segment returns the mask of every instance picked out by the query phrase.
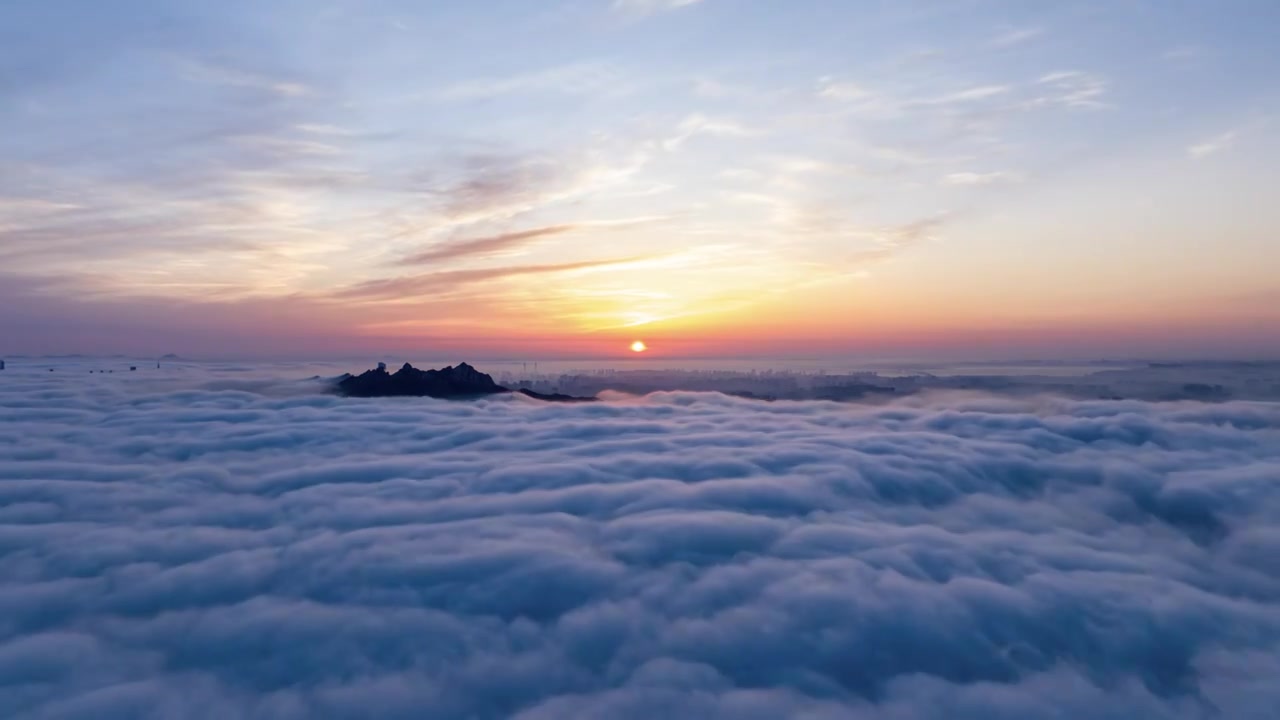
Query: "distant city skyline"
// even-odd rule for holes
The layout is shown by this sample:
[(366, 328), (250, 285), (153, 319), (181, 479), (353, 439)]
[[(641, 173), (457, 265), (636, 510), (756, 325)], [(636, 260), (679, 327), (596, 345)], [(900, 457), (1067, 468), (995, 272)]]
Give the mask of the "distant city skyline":
[(166, 0), (20, 0), (0, 6), (0, 354), (67, 354), (347, 357), (380, 353), (459, 358), (624, 358), (642, 340), (650, 357), (1255, 358), (1280, 356), (1280, 169), (1280, 4), (1268, 0), (1077, 2), (822, 0), (605, 0), (438, 2), (332, 0), (198, 4)]

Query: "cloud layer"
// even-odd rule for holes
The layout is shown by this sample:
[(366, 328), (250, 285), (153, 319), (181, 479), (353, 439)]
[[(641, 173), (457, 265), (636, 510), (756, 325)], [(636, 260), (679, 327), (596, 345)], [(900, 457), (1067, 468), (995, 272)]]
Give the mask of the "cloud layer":
[(1280, 701), (1273, 679), (1280, 673), (1280, 406), (1270, 403), (1199, 404), (1015, 399), (973, 395), (921, 396), (877, 407), (815, 402), (761, 403), (714, 394), (666, 393), (583, 406), (555, 406), (513, 397), (468, 403), (415, 400), (350, 401), (318, 394), (315, 385), (274, 378), (161, 385), (139, 374), (14, 373), (0, 376), (0, 716), (19, 718), (694, 717), (707, 718), (1099, 718), (1268, 717)]

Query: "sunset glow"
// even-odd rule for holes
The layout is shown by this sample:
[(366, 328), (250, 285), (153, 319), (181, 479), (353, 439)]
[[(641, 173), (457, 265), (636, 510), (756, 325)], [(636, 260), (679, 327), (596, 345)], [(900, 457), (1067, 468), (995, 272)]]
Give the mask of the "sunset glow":
[(630, 350), (634, 353), (641, 353), (645, 352), (649, 349), (644, 342), (638, 340), (633, 342), (630, 346)]
[[(3, 4), (0, 27), (27, 28), (0, 55), (26, 74), (9, 84), (0, 127), (0, 331), (12, 352), (348, 353), (374, 347), (415, 352), (444, 347), (493, 357), (611, 356), (629, 327), (664, 336), (664, 357), (748, 353), (841, 354), (1169, 355), (1207, 348), (1226, 357), (1280, 353), (1279, 204), (1270, 201), (1280, 154), (1280, 60), (1246, 3), (976, 3), (755, 2), (642, 0), (504, 4), (500, 23), (483, 3), (278, 4), (237, 2), (221, 11), (165, 2), (163, 37), (138, 25), (153, 14), (144, 0), (127, 0), (99, 13), (71, 13), (64, 2)], [(444, 26), (448, 39), (423, 43), (423, 33)], [(377, 49), (339, 63), (353, 47)]]

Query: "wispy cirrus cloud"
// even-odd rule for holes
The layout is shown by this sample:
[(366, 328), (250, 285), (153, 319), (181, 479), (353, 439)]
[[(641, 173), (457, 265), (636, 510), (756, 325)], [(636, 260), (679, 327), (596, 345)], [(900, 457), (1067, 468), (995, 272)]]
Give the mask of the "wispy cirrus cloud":
[(1015, 84), (997, 83), (980, 84), (942, 92), (930, 92), (919, 89), (888, 91), (864, 83), (833, 77), (821, 77), (815, 96), (825, 101), (844, 106), (861, 115), (890, 119), (898, 118), (911, 111), (921, 112), (933, 109), (962, 109), (968, 106), (980, 106), (985, 114), (993, 112), (1009, 114), (1043, 108), (1094, 109), (1105, 107), (1104, 97), (1109, 89), (1106, 79), (1096, 74), (1075, 70), (1047, 73), (1030, 83)]
[(602, 95), (626, 93), (630, 88), (627, 78), (616, 68), (604, 63), (594, 62), (580, 62), (571, 64), (528, 71), (505, 76), (482, 77), (463, 80), (428, 95), (444, 101), (481, 101), (508, 95), (527, 95), (550, 94), (573, 95)]
[(1018, 28), (1009, 28), (1001, 32), (992, 39), (990, 44), (994, 47), (1001, 48), (1005, 48), (1023, 44), (1045, 34), (1044, 28), (1040, 27), (1022, 27)]
[(1232, 130), (1217, 135), (1202, 142), (1191, 145), (1187, 149), (1187, 154), (1194, 159), (1202, 159), (1231, 149), (1235, 144), (1238, 138), (1238, 131)]
[(664, 220), (662, 216), (652, 216), (607, 220), (578, 221), (566, 224), (544, 226), (455, 241), (434, 244), (430, 248), (413, 254), (396, 262), (401, 265), (415, 265), (487, 257), (506, 252), (528, 249), (545, 239), (581, 231), (619, 229), (647, 224)]
[(180, 58), (176, 60), (182, 76), (189, 80), (204, 83), (260, 91), (284, 98), (301, 98), (317, 93), (314, 87), (295, 79), (268, 75), (228, 65), (218, 64), (187, 58)]
[(1178, 63), (1189, 62), (1203, 59), (1209, 54), (1204, 47), (1197, 45), (1178, 45), (1160, 54), (1160, 58), (1165, 61)]
[(1009, 171), (973, 172), (966, 172), (947, 173), (942, 179), (943, 185), (960, 186), (981, 186), (1009, 182), (1015, 182), (1023, 179), (1019, 173)]
[(933, 97), (920, 99), (912, 101), (908, 104), (927, 106), (935, 106), (961, 104), (987, 100), (1008, 94), (1012, 90), (1009, 86), (992, 84), (972, 87)]
[(355, 299), (369, 301), (397, 301), (444, 294), (470, 284), (514, 278), (623, 267), (645, 261), (654, 260), (655, 256), (631, 256), (608, 259), (589, 260), (549, 264), (523, 265), (445, 271), (393, 278), (370, 280), (325, 296), (334, 299)]
[(648, 15), (664, 11), (674, 10), (695, 5), (704, 0), (614, 0), (613, 5), (614, 10), (625, 13), (636, 15)]
[(398, 264), (410, 265), (449, 261), (472, 257), (481, 257), (504, 251), (528, 246), (530, 242), (571, 232), (580, 228), (578, 224), (567, 224), (542, 227), (494, 235), (439, 245), (405, 258)]
[[(625, 185), (650, 159), (647, 151), (631, 148), (614, 154), (589, 150), (558, 155), (546, 153), (484, 152), (440, 159), (434, 168), (417, 174), (406, 183), (421, 200), (385, 218), (388, 228), (381, 238), (383, 242), (395, 242), (420, 235), (439, 236), (465, 228), (501, 225), (526, 214), (549, 211), (590, 195)], [(557, 225), (581, 223), (577, 219)], [(406, 249), (401, 255), (413, 254), (413, 250)]]
[(873, 92), (861, 84), (847, 81), (838, 81), (832, 78), (824, 78), (820, 80), (818, 92), (819, 97), (830, 100), (849, 102), (860, 100), (872, 96)]
[(759, 136), (761, 132), (731, 118), (721, 117), (710, 117), (698, 112), (687, 117), (679, 124), (676, 134), (662, 143), (664, 149), (669, 151), (678, 149), (682, 145), (694, 137), (701, 135), (715, 136), (727, 138), (748, 138)]
[(1103, 99), (1109, 87), (1106, 79), (1097, 74), (1075, 70), (1050, 72), (1037, 79), (1036, 85), (1039, 89), (1035, 97), (1026, 102), (1028, 107), (1058, 106), (1074, 109), (1096, 109), (1107, 107)]

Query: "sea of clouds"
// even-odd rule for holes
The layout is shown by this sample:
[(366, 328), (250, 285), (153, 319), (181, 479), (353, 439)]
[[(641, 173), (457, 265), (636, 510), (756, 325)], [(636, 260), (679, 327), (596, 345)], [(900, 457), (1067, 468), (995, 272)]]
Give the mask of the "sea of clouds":
[(812, 401), (767, 403), (707, 393), (660, 393), (587, 405), (556, 405), (510, 395), (472, 402), (340, 399), (287, 372), (233, 379), (223, 375), (17, 371), (0, 372), (0, 718), (521, 718), (1275, 718), (1280, 689), (1280, 403), (1169, 403), (925, 394), (873, 406)]

